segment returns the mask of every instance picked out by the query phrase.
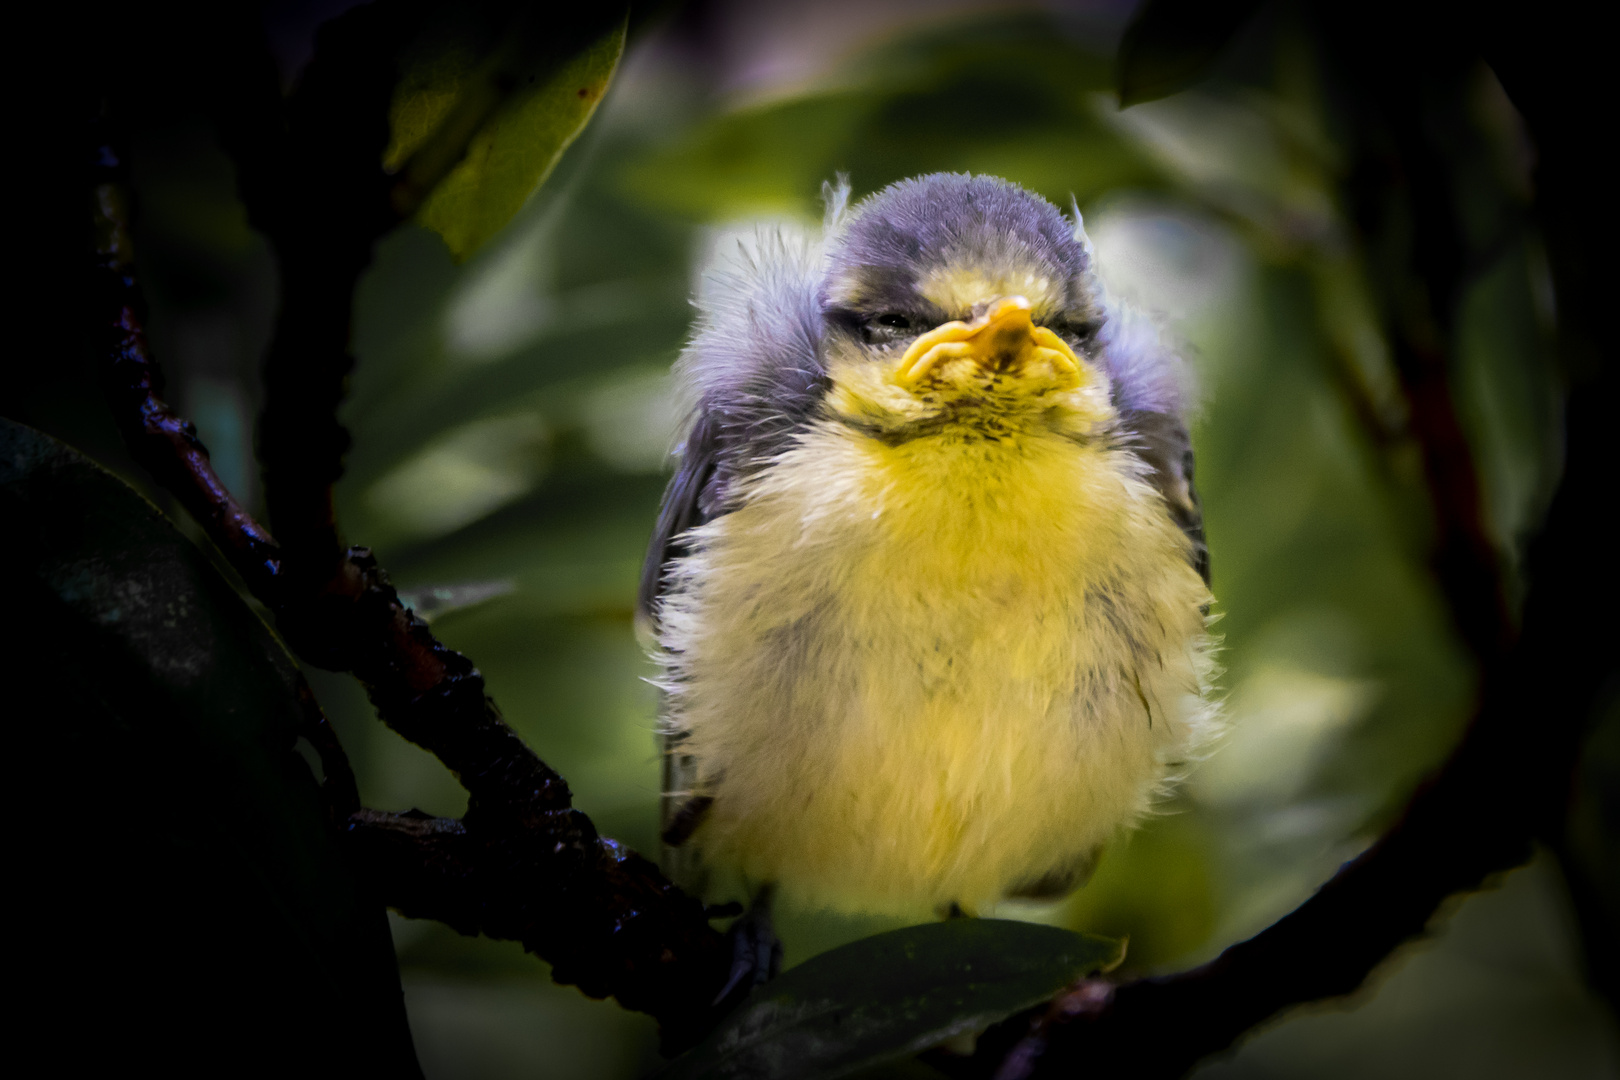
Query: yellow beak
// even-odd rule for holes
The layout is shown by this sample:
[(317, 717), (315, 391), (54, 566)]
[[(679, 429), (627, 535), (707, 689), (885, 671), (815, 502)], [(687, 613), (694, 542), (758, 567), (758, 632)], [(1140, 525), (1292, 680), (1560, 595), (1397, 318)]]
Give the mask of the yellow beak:
[(1023, 296), (1010, 296), (997, 300), (983, 315), (971, 322), (950, 321), (920, 336), (905, 352), (897, 369), (897, 379), (903, 386), (914, 387), (927, 378), (938, 366), (950, 360), (966, 358), (989, 370), (1019, 373), (1030, 371), (1033, 365), (1046, 364), (1053, 375), (1078, 374), (1081, 365), (1070, 347), (1051, 329), (1034, 325), (1030, 316), (1031, 302)]

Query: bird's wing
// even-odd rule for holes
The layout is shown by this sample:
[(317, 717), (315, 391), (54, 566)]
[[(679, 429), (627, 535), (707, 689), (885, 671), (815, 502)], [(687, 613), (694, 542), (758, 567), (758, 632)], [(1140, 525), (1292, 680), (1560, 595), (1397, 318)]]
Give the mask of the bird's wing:
[(1129, 446), (1150, 469), (1150, 480), (1161, 495), (1173, 519), (1190, 539), (1190, 560), (1208, 585), (1210, 578), (1209, 554), (1205, 540), (1201, 507), (1194, 481), (1194, 457), (1186, 424), (1189, 373), (1183, 359), (1156, 321), (1122, 304), (1110, 301), (1102, 339), (1103, 358), (1110, 380), (1113, 399)]
[[(710, 520), (708, 494), (717, 486), (718, 449), (712, 417), (700, 413), (684, 442), (680, 466), (668, 485), (643, 566), (638, 597), (638, 615), (652, 624), (656, 622), (658, 600), (665, 589), (665, 576), (670, 562), (686, 552), (684, 534)], [(690, 757), (679, 750), (685, 735), (665, 729), (660, 736), (663, 765), (660, 810), (661, 862), (666, 873), (681, 886), (702, 893), (703, 866), (696, 853), (682, 844), (702, 821), (710, 800), (694, 791), (697, 780)]]
[(1122, 415), (1122, 426), (1132, 434), (1131, 445), (1137, 455), (1150, 469), (1150, 480), (1163, 499), (1172, 518), (1189, 538), (1191, 562), (1206, 584), (1210, 584), (1210, 561), (1204, 530), (1201, 505), (1194, 482), (1194, 456), (1188, 431), (1179, 418), (1165, 413), (1145, 411), (1130, 411)]
[[(764, 230), (750, 243), (742, 243), (737, 258), (710, 271), (698, 298), (699, 315), (692, 340), (678, 365), (682, 381), (699, 406), (681, 449), (681, 463), (666, 492), (642, 572), (638, 602), (641, 617), (656, 625), (660, 598), (668, 587), (668, 565), (687, 551), (686, 533), (725, 513), (726, 492), (735, 480), (784, 451), (820, 406), (825, 394), (825, 373), (819, 354), (821, 315), (818, 296), (819, 247)], [(661, 826), (665, 868), (681, 884), (700, 889), (701, 867), (696, 853), (682, 844), (701, 823), (709, 798), (699, 790), (689, 757), (680, 752), (681, 733), (667, 730), (664, 735), (664, 796)]]
[(704, 509), (711, 505), (719, 463), (718, 444), (713, 417), (700, 413), (683, 444), (680, 465), (666, 489), (641, 573), (638, 597), (638, 615), (648, 619), (655, 617), (657, 600), (664, 590), (664, 575), (670, 561), (685, 553), (685, 545), (681, 538), (686, 532), (707, 522), (712, 515)]

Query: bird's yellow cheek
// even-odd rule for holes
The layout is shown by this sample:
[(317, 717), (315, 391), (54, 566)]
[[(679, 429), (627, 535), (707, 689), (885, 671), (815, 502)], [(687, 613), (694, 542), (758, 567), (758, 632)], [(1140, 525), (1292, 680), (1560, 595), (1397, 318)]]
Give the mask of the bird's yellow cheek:
[(827, 398), (828, 406), (835, 417), (861, 425), (870, 424), (888, 425), (893, 422), (921, 419), (933, 411), (928, 402), (899, 385), (893, 378), (894, 366), (860, 359), (832, 361), (829, 372), (831, 386)]

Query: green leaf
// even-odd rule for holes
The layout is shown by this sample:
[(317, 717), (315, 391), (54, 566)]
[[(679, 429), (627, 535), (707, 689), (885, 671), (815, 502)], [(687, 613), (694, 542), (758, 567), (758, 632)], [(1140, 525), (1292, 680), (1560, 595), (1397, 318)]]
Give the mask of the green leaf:
[(1117, 79), (1121, 108), (1158, 99), (1188, 88), (1206, 76), (1232, 39), (1259, 7), (1259, 0), (1149, 0), (1138, 12), (1124, 34), (1119, 50)]
[(953, 1036), (973, 1032), (1045, 1000), (1079, 978), (1118, 963), (1123, 957), (1124, 943), (1036, 924), (1005, 920), (959, 919), (890, 931), (827, 952), (787, 972), (754, 994), (701, 1044), (668, 1066), (658, 1080), (706, 1077), (806, 1080), (843, 1076), (856, 1069), (918, 1053)]
[(61, 443), (9, 420), (0, 420), (0, 510), (10, 579), (8, 621), (23, 630), (10, 670), (50, 706), (15, 718), (52, 782), (48, 811), (30, 819), (32, 837), (52, 856), (50, 873), (33, 876), (50, 912), (55, 968), (75, 973), (71, 1000), (89, 990), (118, 1006), (93, 1010), (95, 1043), (124, 1060), (161, 1058), (169, 1073), (419, 1076), (401, 999), (401, 987), (384, 909), (363, 897), (325, 812), (311, 768), (295, 749), (301, 718), (296, 667), (279, 642), (196, 547), (126, 484)]
[(584, 6), (567, 18), (550, 17), (525, 7), (495, 4), (472, 10), (449, 9), (430, 19), (417, 44), (406, 50), (390, 111), (391, 138), (383, 165), (403, 178), (395, 193), (396, 205), (442, 236), (456, 261), (464, 261), (502, 228), (538, 188), (591, 117), (606, 90), (623, 49), (628, 15), (623, 5)]

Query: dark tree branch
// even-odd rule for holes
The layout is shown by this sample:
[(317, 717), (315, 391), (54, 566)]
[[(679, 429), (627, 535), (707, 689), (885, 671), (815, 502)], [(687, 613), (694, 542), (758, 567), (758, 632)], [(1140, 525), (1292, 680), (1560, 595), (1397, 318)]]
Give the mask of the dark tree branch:
[[(367, 575), (347, 566), (333, 507), (333, 488), (351, 439), (336, 417), (354, 361), (350, 352), (352, 299), (359, 277), (370, 263), (374, 242), (400, 220), (389, 201), (390, 180), (380, 165), (388, 139), (388, 106), (395, 81), (394, 58), (406, 27), (387, 4), (357, 7), (320, 27), (313, 57), (286, 107), (280, 157), (271, 165), (276, 184), (255, 183), (251, 171), (264, 160), (242, 159), (240, 188), (251, 219), (263, 227), (279, 260), (280, 309), (265, 365), (266, 400), (259, 433), (269, 516), (287, 550), (288, 629), (302, 655), (321, 666), (348, 671), (353, 630), (341, 617), (371, 585)], [(246, 151), (257, 141), (246, 131), (232, 141), (232, 150)]]
[(351, 831), (364, 876), (387, 905), (410, 917), (437, 919), (464, 933), (521, 941), (526, 949), (551, 961), (556, 980), (574, 984), (595, 997), (615, 996), (627, 1007), (653, 1013), (689, 1036), (713, 1018), (711, 1004), (729, 969), (729, 956), (714, 949), (702, 904), (666, 881), (650, 863), (612, 841), (539, 850), (525, 832), (489, 827), (481, 821), (432, 818), (417, 812), (395, 815), (362, 810), (351, 818)]
[(133, 249), (129, 232), (127, 163), (114, 146), (107, 120), (102, 119), (96, 139), (97, 155), (92, 162), (94, 253), (92, 292), (97, 308), (98, 350), (107, 358), (102, 381), (114, 418), (133, 457), (215, 538), (238, 574), (256, 596), (271, 596), (281, 567), (281, 551), (274, 539), (250, 516), (218, 479), (193, 425), (176, 415), (162, 399), (162, 374), (149, 357), (145, 334), (145, 304), (134, 278)]
[(330, 651), (364, 681), (383, 721), (435, 754), (454, 771), (471, 796), (466, 820), (423, 826), (419, 817), (383, 815), (360, 809), (352, 772), (329, 725), (306, 687), (301, 687), (305, 734), (321, 757), (330, 807), (341, 814), (361, 868), (383, 901), (414, 915), (441, 918), (462, 931), (517, 941), (553, 965), (553, 977), (659, 1018), (667, 1048), (678, 1049), (700, 1036), (714, 1018), (713, 1001), (729, 970), (730, 955), (700, 902), (681, 893), (648, 862), (598, 834), (589, 819), (571, 806), (569, 787), (503, 721), (471, 661), (441, 644), (405, 606), (367, 551), (350, 548), (316, 591), (294, 585), (283, 547), (237, 504), (217, 478), (196, 432), (160, 399), (161, 372), (147, 350), (140, 317), (145, 308), (133, 272), (126, 165), (117, 141), (104, 123), (98, 130), (93, 171), (97, 324), (104, 329), (108, 399), (133, 454), (202, 526), (252, 591), (272, 612), (295, 648), (315, 635), (303, 621), (326, 617), (325, 636), (344, 640)]
[[(281, 310), (265, 367), (268, 396), (260, 433), (269, 509), (285, 551), (275, 611), (279, 627), (300, 656), (323, 667), (352, 672), (365, 684), (381, 719), (407, 738), (431, 751), (461, 779), (477, 809), (539, 815), (566, 810), (572, 801), (567, 785), (523, 744), (485, 695), (482, 677), (466, 658), (444, 647), (403, 603), (367, 549), (342, 547), (333, 507), (333, 490), (350, 437), (335, 417), (353, 361), (349, 350), (353, 293), (378, 237), (400, 222), (395, 180), (382, 169), (396, 54), (414, 26), (396, 7), (373, 5), (357, 8), (321, 26), (311, 62), (282, 118), (257, 82), (236, 89), (246, 117), (227, 140), (239, 155), (240, 186), (252, 220), (266, 230), (280, 260)], [(438, 176), (459, 161), (477, 128), (450, 120), (433, 144)], [(280, 159), (266, 158), (262, 142), (283, 149)]]
[[(145, 304), (134, 275), (127, 162), (115, 148), (121, 142), (112, 135), (110, 118), (98, 119), (97, 153), (92, 165), (94, 244), (94, 291), (103, 317), (98, 323), (103, 335), (101, 350), (109, 359), (102, 378), (113, 416), (133, 457), (199, 522), (253, 594), (273, 603), (281, 567), (281, 548), (220, 482), (193, 424), (180, 418), (162, 398), (162, 372), (148, 353), (144, 327)], [(343, 819), (360, 807), (354, 772), (324, 713), (301, 674), (296, 679), (302, 718), (301, 733), (315, 748), (325, 774), (324, 791), (332, 811)]]

